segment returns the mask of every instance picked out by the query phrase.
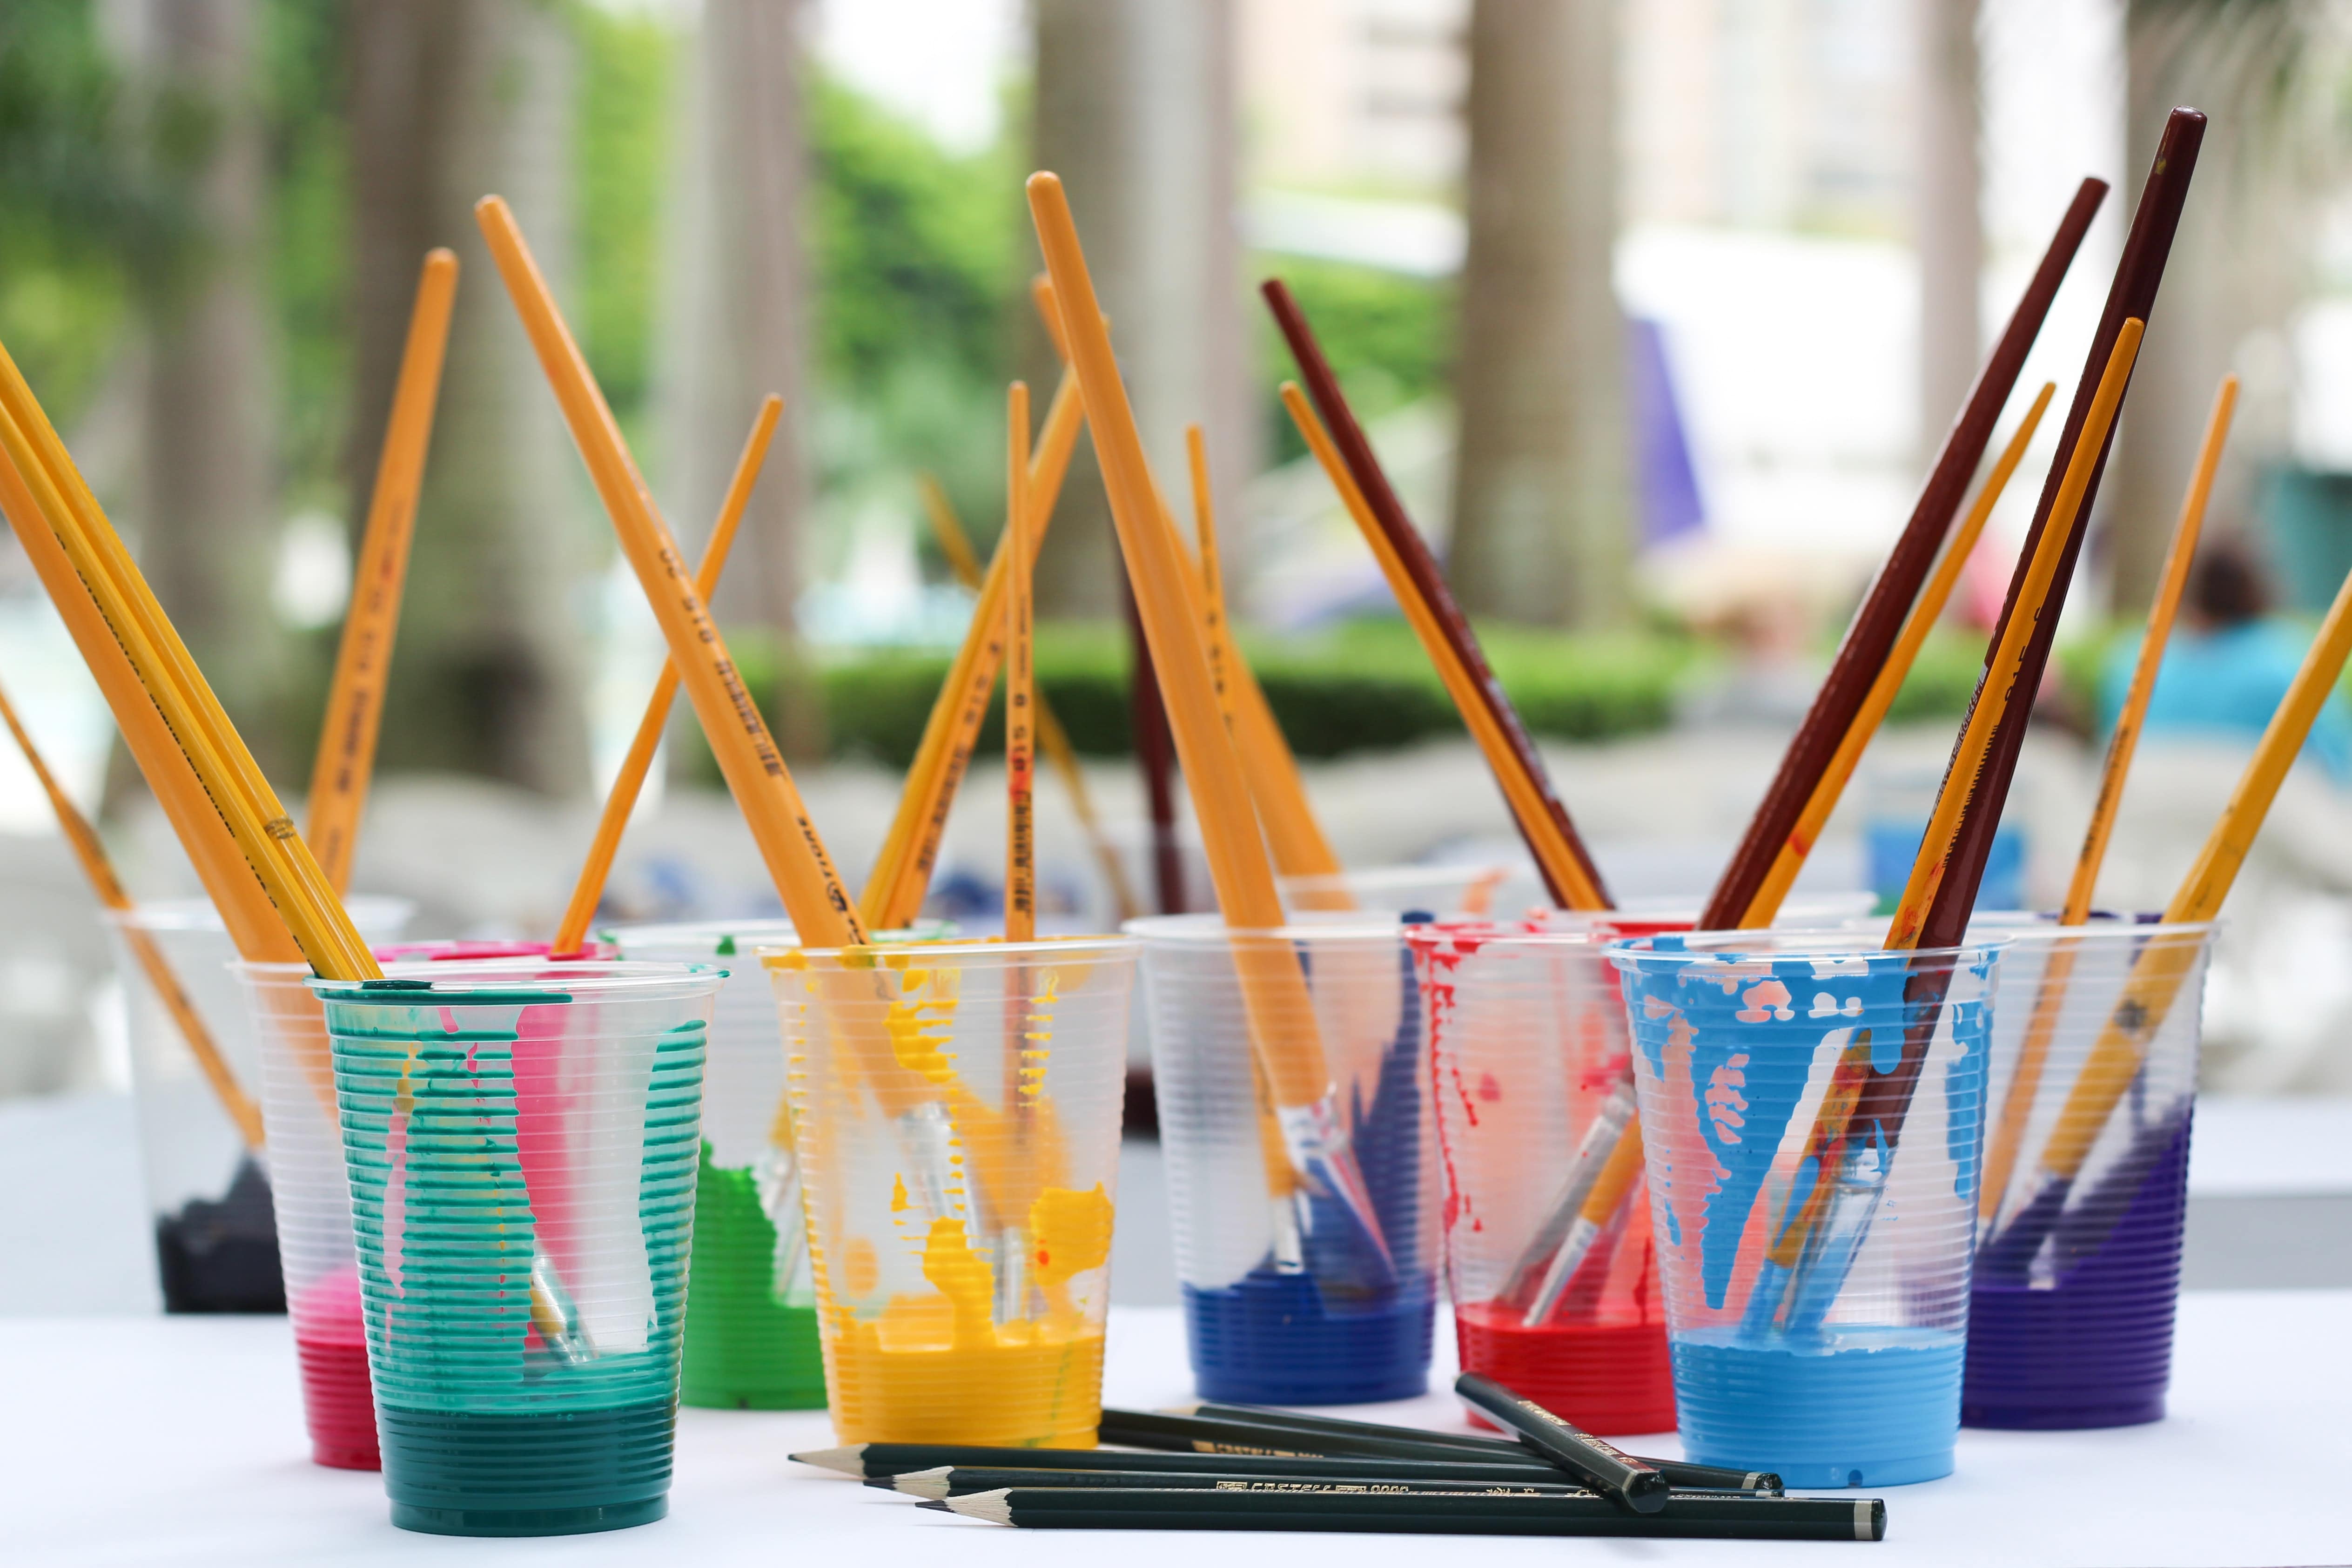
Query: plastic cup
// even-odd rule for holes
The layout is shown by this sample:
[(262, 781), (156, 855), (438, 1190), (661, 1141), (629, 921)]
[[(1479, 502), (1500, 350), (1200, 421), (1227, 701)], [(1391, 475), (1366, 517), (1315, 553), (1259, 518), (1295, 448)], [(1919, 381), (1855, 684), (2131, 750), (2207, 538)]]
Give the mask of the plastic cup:
[(285, 1298), (292, 1322), (313, 1461), (334, 1468), (376, 1469), (380, 1464), (352, 1219), (351, 1198), (323, 1010), (308, 985), (313, 973), (307, 963), (237, 963), (232, 967), (243, 983), (259, 1052), (261, 1104), (267, 1128)]
[[(1436, 1294), (1434, 1147), (1426, 1106), (1421, 997), (1399, 924), (1372, 916), (1333, 916), (1261, 931), (1231, 931), (1216, 915), (1139, 919), (1125, 929), (1142, 939), (1159, 1112), (1192, 1363), (1202, 1397), (1240, 1403), (1329, 1405), (1410, 1398), (1426, 1390)], [(1300, 956), (1314, 1016), (1271, 1022), (1276, 1028), (1316, 1030), (1334, 1084), (1339, 1122), (1386, 1249), (1383, 1258), (1329, 1187), (1311, 1188), (1295, 1179), (1276, 1120), (1264, 1105), (1234, 955), (1240, 942), (1286, 942)]]
[[(2074, 1429), (2147, 1423), (2163, 1418), (2179, 1287), (2205, 970), (2218, 926), (2098, 920), (2079, 928), (1999, 916), (1976, 927), (2008, 941), (1998, 977), (1986, 1163), (1971, 1297), (1962, 1424), (1990, 1428)], [(2126, 1033), (2108, 1034), (2111, 1019), (2136, 1009), (2147, 1016), (2146, 992), (2131, 984), (2135, 968), (2174, 990), (2152, 1034), (2135, 1050)], [(2047, 1165), (2072, 1126), (2089, 1137), (2087, 1152), (2070, 1181), (2053, 1181)]]
[[(1797, 932), (1733, 932), (1638, 939), (1611, 950), (1623, 981), (1645, 1143), (1654, 1233), (1659, 1240), (1680, 1427), (1688, 1457), (1699, 1462), (1779, 1472), (1793, 1487), (1886, 1486), (1949, 1474), (1957, 1434), (1997, 944), (1890, 953), (1864, 935)], [(1901, 1115), (1880, 1098), (1907, 1072), (1916, 1085)], [(1820, 1126), (1844, 1130), (1843, 1140), (1815, 1143)]]
[(1632, 1131), (1633, 1070), (1619, 977), (1606, 950), (1617, 932), (1458, 921), (1408, 930), (1427, 1010), (1434, 1116), (1443, 1162), (1445, 1261), (1462, 1368), (1490, 1376), (1581, 1427), (1608, 1436), (1671, 1430), (1676, 1420), (1664, 1308), (1648, 1207), (1638, 1172), (1601, 1217), (1580, 1224), (1608, 1156)]
[(463, 1535), (545, 1535), (620, 1528), (662, 1518), (667, 1504), (703, 1071), (710, 1005), (724, 972), (703, 966), (516, 959), (392, 965), (383, 983), (309, 982), (325, 1007), (349, 1177), (369, 1363), (393, 1523), (410, 1530)]
[(1124, 1037), (1138, 944), (1116, 936), (1014, 942), (950, 942), (921, 947), (764, 951), (782, 1020), (831, 1415), (840, 1440), (1088, 1447), (1096, 1442), (1123, 1087)]
[[(753, 950), (795, 943), (795, 931), (787, 919), (625, 926), (598, 933), (624, 961), (716, 963), (730, 969), (714, 1005), (698, 1174), (690, 1291), (683, 1347), (682, 1404), (709, 1408), (782, 1409), (823, 1407), (825, 1394), (797, 1163), (793, 1152), (774, 994)], [(907, 935), (929, 940), (950, 933), (944, 922), (934, 922)]]
[[(126, 935), (127, 928), (142, 931), (160, 952), (244, 1094), (262, 1100), (258, 1043), (242, 989), (228, 968), (239, 956), (209, 900), (160, 900), (106, 915), (126, 1003), (142, 1169), (152, 1214), (162, 1295), (167, 1312), (278, 1312), (287, 1310), (278, 1260), (270, 1163), (252, 1152), (200, 1068), (173, 1015), (156, 995)], [(346, 906), (362, 933), (372, 939), (394, 936), (415, 910), (405, 900), (359, 898)]]

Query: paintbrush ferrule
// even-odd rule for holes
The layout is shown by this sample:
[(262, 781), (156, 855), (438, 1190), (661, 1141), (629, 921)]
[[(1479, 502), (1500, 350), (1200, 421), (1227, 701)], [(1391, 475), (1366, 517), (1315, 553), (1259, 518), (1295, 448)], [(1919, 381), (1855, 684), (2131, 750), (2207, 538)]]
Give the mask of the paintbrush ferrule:
[[(1335, 1094), (1328, 1094), (1311, 1105), (1276, 1108), (1276, 1117), (1291, 1165), (1309, 1190), (1333, 1199), (1345, 1210), (1374, 1253), (1386, 1283), (1395, 1279), (1394, 1261), (1348, 1133), (1339, 1123)], [(1322, 1241), (1312, 1235), (1317, 1220), (1315, 1210), (1306, 1207), (1310, 1240)]]

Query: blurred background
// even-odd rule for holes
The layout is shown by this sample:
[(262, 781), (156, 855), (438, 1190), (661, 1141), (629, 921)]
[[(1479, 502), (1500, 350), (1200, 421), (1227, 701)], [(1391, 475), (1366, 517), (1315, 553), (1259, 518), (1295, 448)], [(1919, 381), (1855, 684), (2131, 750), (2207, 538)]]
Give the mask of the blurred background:
[[(789, 414), (716, 606), (839, 862), (862, 879), (969, 605), (926, 526), (921, 483), (932, 477), (984, 549), (1001, 526), (1003, 383), (1055, 377), (1025, 286), (1037, 263), (1019, 182), (1034, 166), (1066, 177), (1162, 483), (1181, 487), (1182, 425), (1206, 425), (1231, 591), (1250, 653), (1350, 866), (1518, 854), (1498, 796), (1273, 390), (1290, 368), (1253, 290), (1277, 273), (1296, 289), (1621, 896), (1703, 896), (1737, 837), (1933, 452), (2078, 179), (2116, 184), (2021, 384), (2072, 386), (2165, 108), (2191, 101), (2214, 120), (2010, 815), (2021, 853), (2005, 900), (2049, 902), (2064, 885), (2096, 778), (2102, 670), (2134, 645), (2216, 382), (2233, 370), (2246, 388), (2209, 530), (2259, 563), (2279, 623), (2306, 628), (2352, 563), (2352, 7), (2328, 0), (11, 0), (0, 9), (0, 338), (23, 368), (264, 766), (299, 814), (419, 260), (446, 244), (465, 264), (356, 886), (416, 900), (412, 934), (547, 934), (663, 652), (469, 216), (485, 192), (511, 201), (683, 545), (698, 548), (760, 394), (782, 392)], [(2237, 898), (2209, 1025), (2209, 1073), (2222, 1088), (2352, 1091), (2352, 812), (2323, 767), (2293, 780)], [(124, 1013), (95, 911), (28, 773), (0, 754), (0, 1097), (123, 1086)], [(1807, 875), (1816, 889), (1872, 887), (1871, 826), (1924, 816), (2055, 438), (2051, 422)], [(144, 898), (196, 887), (13, 540), (0, 544), (0, 680)], [(1119, 588), (1100, 486), (1083, 447), (1041, 563), (1039, 672), (1115, 818), (1138, 820)], [(690, 721), (678, 725), (610, 885), (615, 919), (750, 914), (775, 904)], [(2110, 857), (2105, 902), (2160, 904), (2227, 793), (2251, 733), (2151, 735)], [(933, 905), (969, 917), (994, 900), (1002, 780), (983, 761), (961, 794)], [(1040, 775), (1047, 906), (1071, 923), (1108, 919), (1057, 781)]]

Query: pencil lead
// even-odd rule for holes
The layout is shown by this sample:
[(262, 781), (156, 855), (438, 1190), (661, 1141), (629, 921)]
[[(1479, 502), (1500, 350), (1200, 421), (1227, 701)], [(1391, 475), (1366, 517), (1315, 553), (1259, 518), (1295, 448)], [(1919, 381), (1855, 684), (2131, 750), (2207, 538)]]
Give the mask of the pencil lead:
[(919, 1508), (942, 1511), (952, 1511), (946, 1501), (934, 1500), (921, 1500), (917, 1503)]
[(864, 1473), (863, 1455), (867, 1445), (856, 1444), (845, 1447), (793, 1453), (787, 1457), (793, 1461), (862, 1478)]
[(941, 1466), (929, 1469), (903, 1473), (893, 1479), (896, 1489), (901, 1493), (929, 1500), (939, 1500), (948, 1497), (952, 1467)]

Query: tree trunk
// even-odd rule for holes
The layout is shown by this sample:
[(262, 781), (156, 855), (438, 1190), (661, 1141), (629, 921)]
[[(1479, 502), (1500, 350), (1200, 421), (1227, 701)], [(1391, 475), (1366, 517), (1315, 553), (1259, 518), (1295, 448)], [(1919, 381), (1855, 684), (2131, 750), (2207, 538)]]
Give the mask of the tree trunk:
[(824, 753), (823, 714), (799, 648), (794, 616), (803, 585), (800, 521), (806, 511), (807, 485), (801, 447), (805, 268), (799, 216), (805, 174), (799, 0), (707, 0), (687, 76), (672, 270), (675, 355), (664, 379), (667, 447), (672, 458), (668, 521), (690, 555), (697, 555), (720, 505), (758, 403), (771, 391), (785, 397), (786, 410), (734, 547), (715, 607), (728, 627), (756, 627), (772, 640), (787, 673), (779, 711), (769, 715), (779, 742), (794, 760)]
[(351, 460), (354, 522), (363, 519), (418, 268), (430, 246), (456, 248), (463, 266), (387, 701), (379, 769), (475, 773), (553, 795), (583, 792), (589, 785), (583, 699), (585, 649), (573, 618), (574, 589), (607, 555), (603, 526), (583, 511), (582, 474), (555, 404), (473, 220), (472, 203), (495, 191), (511, 203), (540, 261), (562, 292), (568, 263), (572, 74), (570, 38), (560, 9), (530, 0), (350, 0), (356, 385)]
[(1920, 264), (1919, 448), (1923, 463), (1930, 459), (1973, 384), (1982, 353), (1979, 287), (1985, 245), (1981, 217), (1981, 107), (1978, 26), (1980, 0), (1920, 0), (1918, 13), (1918, 164), (1916, 179), (1916, 240)]
[[(1235, 222), (1235, 100), (1233, 0), (1036, 0), (1035, 16), (1034, 161), (1063, 177), (1120, 357), (1148, 454), (1171, 505), (1186, 516), (1183, 426), (1200, 421), (1208, 433), (1222, 536), (1232, 539), (1228, 559), (1245, 562), (1238, 494), (1256, 466), (1258, 436), (1249, 389), (1239, 237)], [(1107, 505), (1089, 442), (1075, 460), (1037, 569), (1039, 614), (1107, 619), (1118, 615), (1117, 559)], [(1057, 375), (1049, 342), (1031, 322), (1025, 336), (1024, 373), (1034, 387), (1051, 389)]]
[(1618, 218), (1615, 119), (1616, 0), (1475, 0), (1471, 18), (1467, 253), (1462, 284), (1460, 421), (1450, 574), (1456, 595), (1473, 614), (1589, 628), (1622, 623), (1629, 614), (1634, 516), (1624, 372), (1624, 330), (1611, 279)]
[(214, 689), (266, 769), (291, 763), (275, 745), (279, 636), (271, 598), (278, 542), (274, 444), (277, 392), (267, 299), (268, 170), (260, 95), (259, 8), (243, 0), (148, 0), (128, 19), (138, 74), (175, 155), (193, 155), (190, 185), (198, 220), (197, 247), (188, 269), (158, 287), (148, 300), (151, 338), (143, 420), (143, 490), (139, 499), (142, 571)]
[(2160, 311), (2139, 354), (2101, 509), (2110, 605), (2116, 613), (2137, 616), (2149, 605), (2218, 383), (2234, 368), (2245, 383), (2209, 512), (2206, 537), (2235, 531), (2246, 524), (2254, 479), (2263, 464), (2284, 456), (2289, 443), (2291, 378), (2284, 369), (2290, 317), (2307, 294), (2310, 210), (2283, 112), (2269, 96), (2276, 51), (2246, 47), (2248, 38), (2178, 11), (2155, 16), (2137, 4), (2127, 11), (2127, 170), (2147, 169), (2168, 110), (2178, 104), (2194, 105), (2210, 117), (2199, 170), (2167, 268)]

